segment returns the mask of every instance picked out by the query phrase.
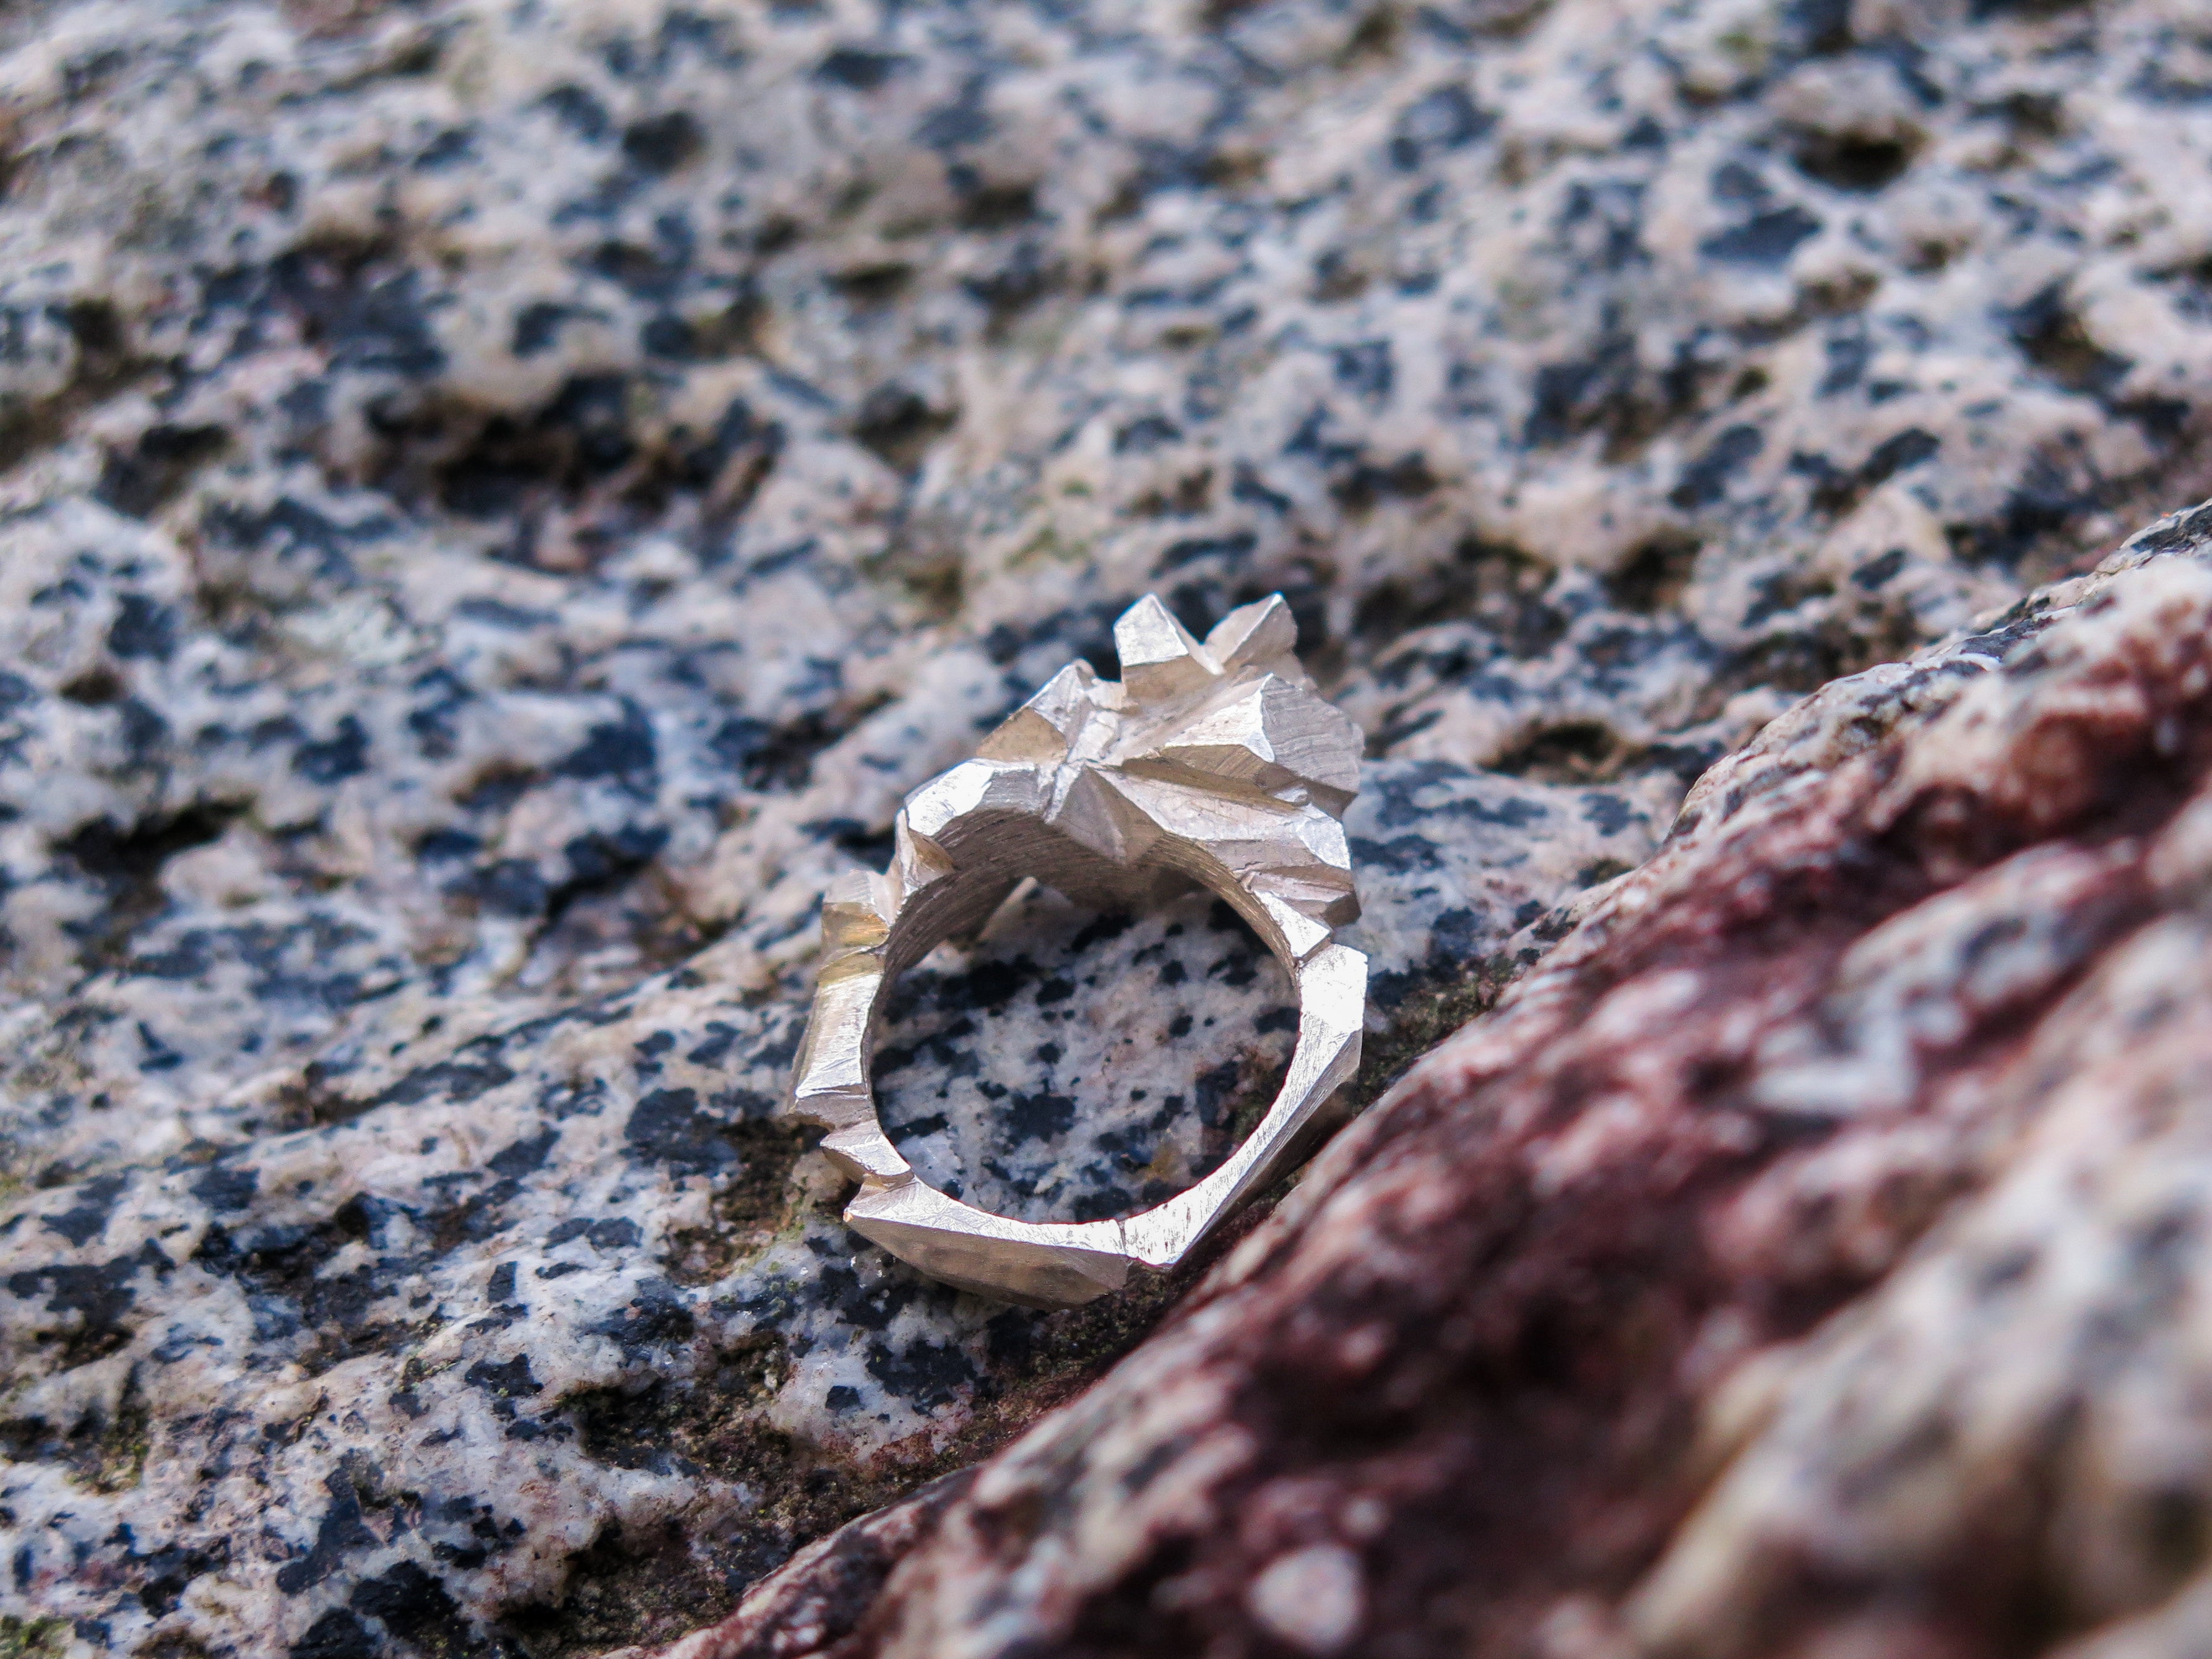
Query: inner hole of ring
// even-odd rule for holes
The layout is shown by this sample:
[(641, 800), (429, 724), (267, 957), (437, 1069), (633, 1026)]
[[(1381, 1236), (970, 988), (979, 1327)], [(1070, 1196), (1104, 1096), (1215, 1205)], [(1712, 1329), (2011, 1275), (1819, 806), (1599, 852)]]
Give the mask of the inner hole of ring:
[(1047, 888), (1033, 884), (1014, 895), (969, 947), (940, 945), (890, 989), (872, 1066), (878, 1112), (887, 1133), (925, 1182), (991, 1212), (1028, 1221), (1090, 1221), (1133, 1214), (1170, 1199), (1218, 1168), (1258, 1121), (1280, 1087), (1297, 1031), (1295, 985), (1274, 955), (1231, 906), (1200, 888), (1135, 911), (1092, 911)]

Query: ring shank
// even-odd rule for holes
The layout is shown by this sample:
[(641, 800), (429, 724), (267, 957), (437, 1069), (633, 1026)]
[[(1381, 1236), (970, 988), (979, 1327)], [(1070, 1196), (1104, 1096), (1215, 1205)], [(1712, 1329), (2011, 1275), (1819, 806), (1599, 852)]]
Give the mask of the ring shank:
[[(1290, 1165), (1323, 1103), (1358, 1068), (1368, 966), (1364, 954), (1322, 938), (1302, 956), (1281, 920), (1285, 907), (1267, 902), (1225, 860), (1188, 843), (1160, 842), (1152, 856), (1121, 865), (1100, 856), (1030, 813), (985, 811), (963, 821), (951, 868), (897, 903), (891, 924), (866, 930), (826, 964), (801, 1066), (795, 1108), (829, 1124), (823, 1149), (862, 1186), (845, 1213), (854, 1230), (939, 1279), (998, 1298), (1050, 1308), (1076, 1305), (1121, 1285), (1133, 1262), (1159, 1268), (1175, 1265), (1240, 1202)], [(1298, 1034), (1283, 1085), (1260, 1123), (1220, 1167), (1176, 1198), (1129, 1218), (1075, 1224), (1029, 1223), (994, 1215), (951, 1198), (924, 1182), (884, 1134), (874, 1106), (871, 1072), (875, 1039), (890, 983), (944, 939), (981, 927), (1022, 878), (1032, 876), (1075, 901), (1108, 906), (1145, 902), (1194, 881), (1243, 915), (1290, 974), (1298, 996)]]

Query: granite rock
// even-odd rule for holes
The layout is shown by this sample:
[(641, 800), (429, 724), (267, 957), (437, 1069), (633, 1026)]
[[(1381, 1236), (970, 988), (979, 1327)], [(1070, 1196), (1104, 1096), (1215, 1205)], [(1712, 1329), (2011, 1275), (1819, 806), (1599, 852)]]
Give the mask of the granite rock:
[(771, 1578), (730, 1620), (670, 1650), (669, 1659), (1139, 1654), (1537, 1654), (1563, 1659), (1741, 1659), (1749, 1655), (2188, 1655), (2204, 1640), (2212, 1438), (2204, 1425), (2208, 1094), (2212, 1061), (2212, 508), (2158, 526), (2101, 575), (2045, 594), (1990, 630), (1826, 688), (1699, 785), (1673, 835), (1490, 1013), (1439, 1046), (1317, 1159), (1305, 1181), (1127, 1360), (951, 1492), (865, 1523), (903, 1547), (847, 1559), (836, 1540)]
[[(1012, 1314), (919, 1284), (836, 1224), (836, 1183), (774, 1115), (802, 1015), (823, 886), (883, 857), (896, 805), (1072, 656), (1107, 661), (1109, 618), (1148, 588), (1195, 628), (1272, 589), (1291, 599), (1307, 659), (1370, 742), (1352, 822), (1376, 987), (1363, 1101), (1540, 954), (1584, 894), (1650, 854), (1691, 781), (1820, 684), (1910, 652), (2094, 559), (2129, 525), (2202, 493), (2212, 67), (2193, 8), (1702, 0), (894, 7), (648, 0), (49, 0), (0, 16), (0, 1090), (3, 1618), (88, 1652), (585, 1651), (709, 1620), (797, 1546), (992, 1447), (1127, 1348), (1176, 1288), (1075, 1321)], [(1281, 1059), (1282, 996), (1253, 940), (1202, 901), (1142, 917), (1082, 916), (1045, 895), (979, 948), (911, 975), (883, 1066), (885, 1117), (931, 1180), (1024, 1215), (1097, 1216), (1156, 1200), (1223, 1154)]]

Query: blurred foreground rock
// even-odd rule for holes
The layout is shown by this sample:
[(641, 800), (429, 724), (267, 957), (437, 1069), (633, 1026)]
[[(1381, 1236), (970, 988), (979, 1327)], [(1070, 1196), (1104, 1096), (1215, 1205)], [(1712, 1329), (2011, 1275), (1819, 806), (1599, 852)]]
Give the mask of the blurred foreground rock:
[(1759, 1655), (2184, 1656), (2205, 1651), (2212, 1476), (2212, 507), (2151, 531), (2105, 575), (2047, 593), (1989, 632), (1828, 687), (1703, 781), (1657, 856), (1619, 883), (1500, 1007), (1440, 1047), (1322, 1156), (1294, 1194), (1109, 1376), (971, 1476), (832, 1540), (769, 1581), (727, 1625), (672, 1650), (671, 1659), (1150, 1654), (1537, 1654), (1563, 1659), (1747, 1659)]
[[(866, 0), (28, 0), (0, 9), (0, 1643), (167, 1656), (586, 1655), (707, 1624), (800, 1548), (896, 1500), (979, 1463), (1129, 1352), (1183, 1286), (1049, 1319), (951, 1296), (845, 1233), (835, 1182), (775, 1114), (805, 1003), (824, 883), (884, 857), (896, 803), (1071, 657), (1108, 658), (1109, 618), (1151, 589), (1194, 626), (1279, 588), (1324, 687), (1369, 737), (1352, 833), (1375, 983), (1362, 1103), (1528, 969), (1602, 884), (1650, 857), (1692, 781), (1808, 692), (1936, 641), (2100, 560), (2132, 528), (2212, 491), (2212, 41), (2186, 0), (1260, 0), (876, 5)], [(933, 1179), (1019, 1213), (1093, 1218), (1158, 1200), (1224, 1155), (1284, 1056), (1287, 998), (1249, 934), (1202, 899), (1142, 916), (1085, 915), (1047, 896), (909, 976), (879, 1066), (887, 1121)], [(1404, 1480), (1502, 1508), (1525, 1556), (1632, 1577), (1688, 1498), (1629, 1456), (1674, 1457), (1704, 1384), (1681, 1385), (1677, 1429), (1607, 1416), (1622, 1459), (1553, 1455), (1591, 1417), (1530, 1392), (1511, 1432), (1444, 1414)], [(1516, 1631), (1498, 1552), (1407, 1550), (1399, 1586), (1375, 1540), (1242, 1516), (1205, 1538), (1251, 1559), (1161, 1569), (1160, 1614), (1234, 1632), (1248, 1590), (1302, 1640), (1431, 1619), (1431, 1573)], [(1680, 1317), (1711, 1376), (1850, 1301), (1948, 1189), (1917, 1172), (1911, 1001), (1863, 1013), (1902, 1209), (1835, 1267), (1811, 1222), (1743, 1217), (1810, 1254), (1772, 1309), (1705, 1328), (1721, 1267), (1686, 1269)], [(1562, 1248), (1632, 1259), (1527, 1340), (1558, 1388), (1691, 1338), (1599, 1316), (1668, 1280), (1577, 1218), (1735, 1261), (1643, 1188), (1556, 1218)], [(1672, 1568), (1651, 1609), (1811, 1605), (1840, 1568), (1808, 1545), (1741, 1546), (1767, 1587)], [(1808, 1049), (1781, 1138), (1846, 1146)], [(908, 1513), (831, 1552), (859, 1586), (924, 1528)], [(1644, 1522), (1550, 1476), (1602, 1463), (1626, 1491), (1672, 1492)], [(1680, 1018), (1653, 1015), (1652, 1062), (1721, 1017), (1689, 981)], [(1765, 1120), (1714, 1112), (1748, 1180)], [(1506, 1207), (1549, 1204), (1471, 1139)], [(1740, 1497), (1711, 1524), (1765, 1538), (1778, 1522)], [(959, 1627), (957, 1607), (902, 1593), (885, 1607)], [(1492, 1340), (1435, 1326), (1439, 1368)], [(2194, 1561), (2195, 1510), (2174, 1503), (2173, 1559)], [(1340, 1403), (1304, 1393), (1321, 1458)], [(1250, 1577), (1297, 1538), (1313, 1571)], [(1337, 1622), (1297, 1623), (1309, 1577)], [(1603, 1162), (1601, 1109), (1572, 1156)]]

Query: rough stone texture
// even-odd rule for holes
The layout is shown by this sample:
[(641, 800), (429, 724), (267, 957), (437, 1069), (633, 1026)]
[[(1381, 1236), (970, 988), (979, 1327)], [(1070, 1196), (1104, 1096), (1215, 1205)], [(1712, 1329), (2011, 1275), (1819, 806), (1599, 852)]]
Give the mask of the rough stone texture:
[(2181, 1656), (2203, 1651), (2212, 1575), (2207, 1198), (2212, 1186), (2212, 507), (2159, 526), (2100, 578), (2064, 586), (1983, 635), (1826, 688), (1698, 786), (1674, 834), (1489, 1014), (1442, 1045), (1320, 1158), (1298, 1188), (1115, 1370), (941, 1500), (871, 1519), (852, 1543), (897, 1535), (903, 1559), (839, 1577), (836, 1540), (772, 1578), (730, 1622), (672, 1650), (670, 1659), (1144, 1654), (1536, 1654), (1564, 1659), (1747, 1659), (1747, 1655)]
[[(824, 881), (882, 857), (894, 806), (1148, 587), (1196, 626), (1270, 588), (1292, 598), (1308, 657), (1370, 740), (1352, 823), (1376, 986), (1364, 1099), (1557, 933), (1539, 919), (1650, 853), (1688, 781), (1805, 691), (1937, 638), (2202, 489), (2212, 296), (2212, 60), (2196, 6), (1721, 0), (994, 6), (91, 0), (15, 6), (0, 18), (0, 1097), (5, 1109), (0, 1618), (88, 1652), (586, 1651), (709, 1620), (799, 1544), (995, 1444), (1129, 1345), (1174, 1289), (1070, 1321), (1012, 1314), (922, 1286), (836, 1225), (834, 1183), (770, 1116), (798, 1031)], [(1123, 922), (1042, 901), (969, 960), (939, 957), (910, 977), (885, 1064), (885, 1112), (930, 1178), (1025, 1215), (1097, 1215), (1157, 1198), (1221, 1154), (1280, 1058), (1282, 997), (1254, 942), (1200, 902)]]

